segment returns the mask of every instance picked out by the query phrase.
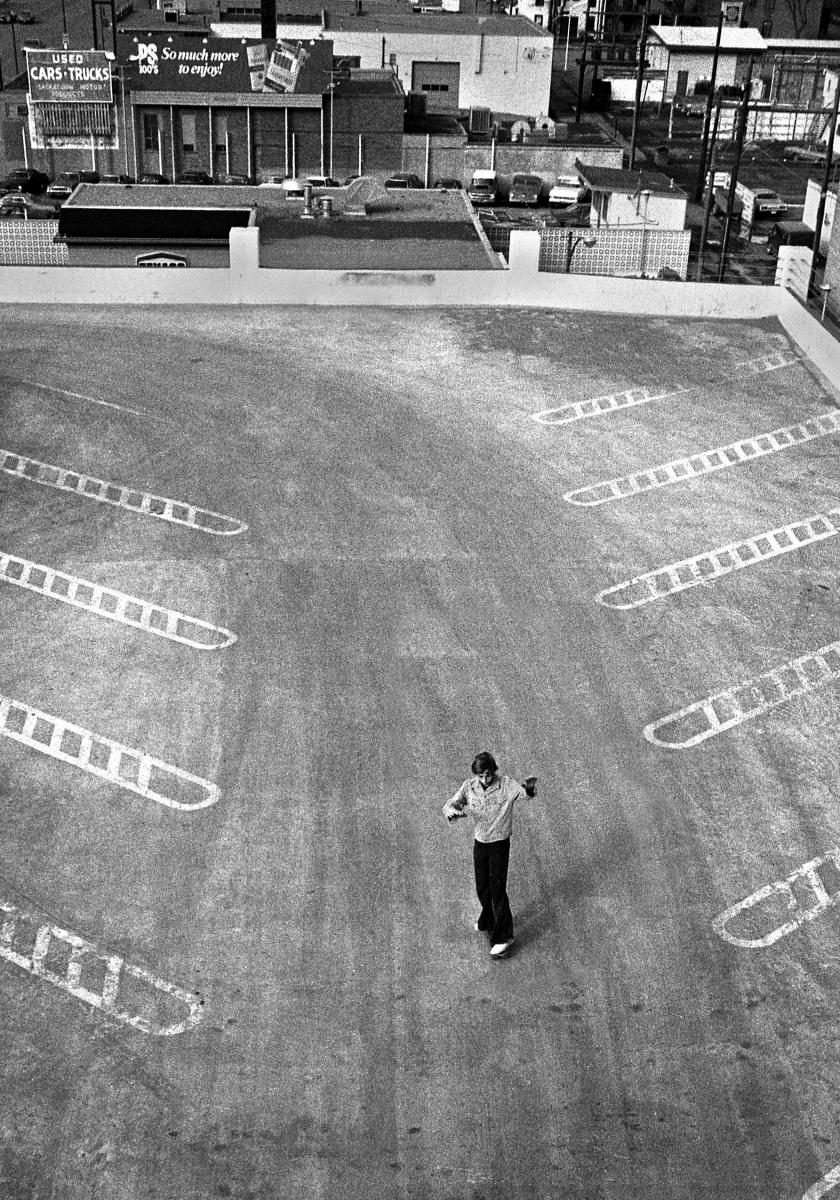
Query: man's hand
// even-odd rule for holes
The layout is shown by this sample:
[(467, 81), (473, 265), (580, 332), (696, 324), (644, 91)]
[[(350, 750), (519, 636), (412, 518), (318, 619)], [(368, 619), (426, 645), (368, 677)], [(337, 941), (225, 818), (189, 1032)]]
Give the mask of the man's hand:
[(531, 797), (535, 796), (537, 791), (537, 776), (528, 776), (523, 782), (522, 786), (528, 796)]
[(447, 819), (450, 823), (460, 818), (466, 817), (466, 813), (461, 811), (455, 811), (447, 814)]

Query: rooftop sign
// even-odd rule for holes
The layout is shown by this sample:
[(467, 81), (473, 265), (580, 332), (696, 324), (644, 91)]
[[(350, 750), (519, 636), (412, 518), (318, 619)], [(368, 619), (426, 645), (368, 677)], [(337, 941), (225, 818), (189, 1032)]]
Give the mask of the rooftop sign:
[(120, 37), (118, 55), (120, 63), (126, 67), (127, 80), (132, 91), (259, 93), (270, 91), (321, 94), (329, 85), (332, 56), (332, 41), (271, 41), (209, 37), (203, 38), (150, 33)]
[(33, 50), (27, 49), (27, 70), (30, 99), (34, 102), (75, 103), (112, 103), (112, 79), (110, 63), (106, 51)]

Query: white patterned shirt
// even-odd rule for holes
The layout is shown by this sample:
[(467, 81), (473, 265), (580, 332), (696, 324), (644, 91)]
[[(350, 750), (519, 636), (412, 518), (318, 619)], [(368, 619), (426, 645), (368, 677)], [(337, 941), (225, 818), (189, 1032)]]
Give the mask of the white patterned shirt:
[(520, 783), (505, 775), (496, 774), (490, 786), (485, 790), (478, 777), (474, 776), (464, 781), (456, 792), (443, 807), (443, 813), (448, 818), (465, 812), (473, 819), (475, 840), (482, 843), (501, 841), (511, 836), (514, 804), (517, 800), (530, 799)]

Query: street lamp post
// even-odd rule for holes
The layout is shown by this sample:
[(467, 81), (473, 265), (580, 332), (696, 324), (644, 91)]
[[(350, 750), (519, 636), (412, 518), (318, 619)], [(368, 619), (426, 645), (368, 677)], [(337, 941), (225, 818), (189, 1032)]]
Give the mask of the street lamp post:
[(19, 72), (18, 54), (17, 49), (15, 27), (17, 23), (17, 17), (15, 13), (9, 13), (9, 23), (11, 30), (14, 61), (15, 72), (15, 76), (17, 76)]
[(597, 243), (597, 238), (590, 233), (580, 235), (574, 238), (570, 234), (568, 239), (565, 263), (565, 274), (570, 273), (571, 264), (574, 253), (579, 244), (583, 243), (588, 248), (594, 247)]

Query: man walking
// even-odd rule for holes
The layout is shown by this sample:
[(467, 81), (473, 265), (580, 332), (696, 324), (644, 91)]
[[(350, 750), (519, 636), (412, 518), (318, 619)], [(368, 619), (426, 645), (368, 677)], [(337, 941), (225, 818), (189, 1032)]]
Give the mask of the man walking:
[(530, 777), (522, 784), (499, 772), (495, 758), (487, 751), (478, 754), (472, 764), (473, 777), (466, 779), (442, 809), (449, 822), (469, 815), (474, 821), (474, 840), (473, 854), (476, 891), (482, 909), (474, 929), (488, 933), (491, 945), (490, 955), (495, 959), (506, 957), (513, 944), (513, 920), (506, 888), (514, 804), (517, 800), (532, 798), (536, 793), (536, 777)]

